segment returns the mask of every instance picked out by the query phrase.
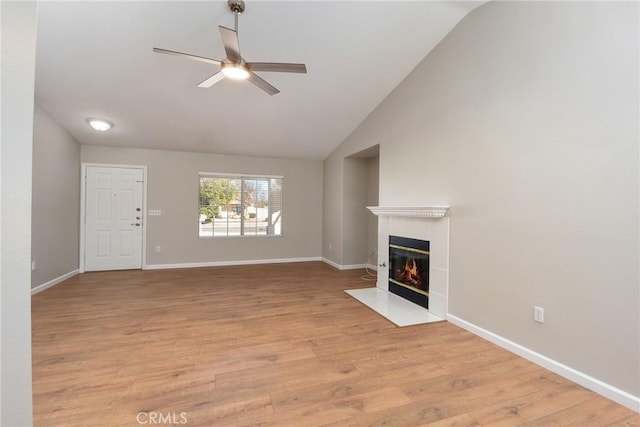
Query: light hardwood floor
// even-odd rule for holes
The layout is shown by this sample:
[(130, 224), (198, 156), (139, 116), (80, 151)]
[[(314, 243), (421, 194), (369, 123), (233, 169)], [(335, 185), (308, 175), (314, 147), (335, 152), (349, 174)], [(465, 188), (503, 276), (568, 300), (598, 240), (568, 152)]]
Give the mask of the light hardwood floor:
[(36, 426), (114, 426), (165, 425), (211, 426), (476, 426), (480, 425), (529, 426), (640, 426), (639, 415), (446, 322), (399, 328), (344, 293), (344, 289), (374, 286), (361, 280), (362, 271), (341, 272), (321, 263), (288, 264), (153, 271), (98, 272), (79, 275), (32, 297), (34, 422)]

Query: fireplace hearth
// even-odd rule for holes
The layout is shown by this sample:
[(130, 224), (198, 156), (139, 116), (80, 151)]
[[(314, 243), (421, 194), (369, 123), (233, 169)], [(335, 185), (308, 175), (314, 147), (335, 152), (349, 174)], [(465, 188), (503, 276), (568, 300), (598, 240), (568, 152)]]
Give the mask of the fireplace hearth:
[(429, 308), (429, 270), (430, 242), (422, 240), (398, 236), (389, 236), (389, 278), (388, 291), (426, 308)]

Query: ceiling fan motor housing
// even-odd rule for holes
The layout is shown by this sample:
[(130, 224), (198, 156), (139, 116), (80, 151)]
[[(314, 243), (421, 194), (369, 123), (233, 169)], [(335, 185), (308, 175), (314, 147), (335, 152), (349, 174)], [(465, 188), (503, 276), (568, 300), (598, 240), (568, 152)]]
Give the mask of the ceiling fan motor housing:
[(243, 13), (245, 9), (245, 5), (243, 0), (228, 0), (228, 5), (230, 9), (233, 13), (239, 14)]

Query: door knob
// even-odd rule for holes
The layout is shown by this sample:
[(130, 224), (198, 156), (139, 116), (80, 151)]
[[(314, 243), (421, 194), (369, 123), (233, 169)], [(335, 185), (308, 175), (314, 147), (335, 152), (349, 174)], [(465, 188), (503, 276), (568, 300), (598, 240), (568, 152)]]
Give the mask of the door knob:
[(133, 226), (140, 226), (140, 223), (136, 223), (134, 224), (130, 224)]

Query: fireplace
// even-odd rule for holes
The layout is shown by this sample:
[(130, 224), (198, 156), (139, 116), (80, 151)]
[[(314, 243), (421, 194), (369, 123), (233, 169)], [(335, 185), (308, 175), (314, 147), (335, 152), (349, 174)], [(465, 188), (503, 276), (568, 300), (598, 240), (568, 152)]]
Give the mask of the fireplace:
[(389, 277), (388, 288), (389, 292), (393, 293), (426, 308), (429, 308), (429, 270), (430, 242), (428, 241), (389, 235)]

